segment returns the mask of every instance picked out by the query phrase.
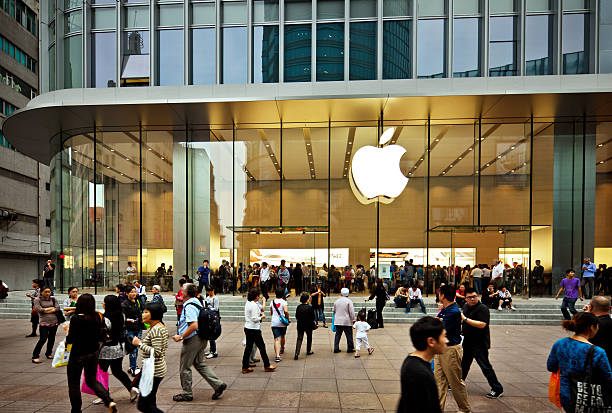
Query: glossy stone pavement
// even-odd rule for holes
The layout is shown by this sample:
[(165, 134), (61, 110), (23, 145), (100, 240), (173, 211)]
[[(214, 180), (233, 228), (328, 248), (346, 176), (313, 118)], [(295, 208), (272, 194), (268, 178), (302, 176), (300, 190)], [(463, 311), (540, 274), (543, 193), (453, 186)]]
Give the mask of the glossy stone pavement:
[[(227, 323), (223, 324), (223, 334), (218, 343), (219, 357), (208, 362), (229, 387), (219, 401), (211, 400), (212, 390), (198, 374), (194, 375), (195, 398), (192, 403), (174, 403), (171, 396), (179, 391), (178, 362), (180, 345), (171, 341), (167, 360), (169, 373), (162, 383), (158, 396), (158, 406), (166, 412), (241, 412), (302, 413), (395, 412), (400, 391), (399, 370), (406, 355), (413, 350), (410, 344), (408, 325), (393, 325), (371, 332), (369, 338), (376, 351), (372, 356), (363, 355), (357, 360), (346, 353), (332, 354), (333, 336), (330, 330), (321, 328), (314, 332), (314, 355), (306, 357), (304, 347), (299, 361), (293, 360), (296, 333), (294, 325), (289, 328), (286, 354), (275, 373), (264, 373), (261, 366), (254, 373), (242, 375), (240, 370), (242, 351), (242, 323)], [(505, 389), (505, 396), (498, 400), (489, 400), (482, 395), (490, 390), (478, 366), (474, 363), (467, 381), (470, 400), (474, 412), (553, 412), (559, 410), (547, 400), (549, 375), (545, 368), (546, 359), (552, 343), (566, 334), (559, 327), (539, 326), (493, 326), (491, 361)], [(40, 365), (31, 364), (30, 358), (36, 339), (24, 337), (30, 325), (24, 320), (0, 320), (0, 412), (69, 412), (65, 368), (52, 369), (47, 359)], [(118, 402), (120, 412), (136, 412), (136, 405), (130, 403), (126, 392), (111, 375), (111, 390), (113, 398)], [(92, 405), (93, 396), (83, 395), (83, 409), (91, 413), (108, 411), (103, 407)], [(269, 354), (273, 354), (272, 335), (268, 325), (264, 325), (264, 335)], [(457, 411), (453, 398), (449, 395), (446, 411)], [(175, 325), (170, 325), (170, 334), (175, 333)], [(340, 349), (346, 349), (344, 339)]]

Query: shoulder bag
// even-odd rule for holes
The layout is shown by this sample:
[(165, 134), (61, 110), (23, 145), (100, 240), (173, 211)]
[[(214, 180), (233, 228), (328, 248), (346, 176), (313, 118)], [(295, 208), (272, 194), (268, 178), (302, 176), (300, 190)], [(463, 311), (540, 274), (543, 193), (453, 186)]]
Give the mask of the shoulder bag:
[(591, 345), (587, 355), (583, 371), (569, 374), (571, 400), (568, 412), (572, 413), (576, 412), (595, 413), (607, 413), (612, 411), (612, 395), (608, 385), (604, 381), (593, 374), (593, 362), (595, 350), (595, 346)]
[(276, 311), (282, 324), (286, 326), (287, 326), (290, 324), (290, 320), (287, 318), (282, 314), (280, 312), (277, 306), (276, 305), (274, 299), (272, 302), (272, 305)]
[[(60, 309), (55, 311), (54, 313), (57, 319), (59, 325), (65, 322), (66, 320), (61, 308)], [(50, 297), (52, 298), (53, 305), (55, 308), (56, 303), (56, 299), (54, 297)]]

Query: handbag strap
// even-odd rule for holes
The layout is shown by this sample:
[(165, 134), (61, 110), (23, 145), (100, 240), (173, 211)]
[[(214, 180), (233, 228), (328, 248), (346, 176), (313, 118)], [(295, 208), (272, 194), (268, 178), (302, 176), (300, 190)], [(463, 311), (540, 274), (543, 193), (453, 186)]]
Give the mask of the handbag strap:
[[(273, 300), (272, 303), (272, 305), (275, 309), (280, 319), (281, 316), (282, 318), (282, 315), (281, 315), (279, 310), (275, 303), (275, 300)], [(279, 305), (280, 307), (280, 302)]]

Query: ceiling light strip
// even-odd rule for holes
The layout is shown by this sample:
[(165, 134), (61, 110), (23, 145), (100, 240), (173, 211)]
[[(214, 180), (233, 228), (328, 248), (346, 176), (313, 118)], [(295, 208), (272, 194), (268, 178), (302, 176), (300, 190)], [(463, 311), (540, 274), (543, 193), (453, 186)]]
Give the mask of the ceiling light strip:
[(351, 157), (353, 149), (355, 137), (356, 129), (355, 127), (350, 127), (348, 131), (347, 142), (345, 153), (345, 159), (343, 169), (343, 178), (346, 178), (348, 175)]
[(282, 175), (280, 162), (275, 155), (272, 149), (271, 143), (268, 140), (265, 131), (262, 129), (257, 129), (258, 133), (267, 152), (280, 179), (285, 179)]
[(309, 171), (311, 179), (316, 179), (316, 174), (313, 153), (312, 144), (311, 139), (310, 128), (303, 128), (303, 134), (305, 142), (305, 148), (307, 156), (308, 164)]
[(427, 156), (427, 153), (432, 151), (440, 142), (442, 138), (446, 135), (450, 128), (450, 125), (444, 127), (436, 137), (432, 141), (428, 150), (426, 149), (424, 152), (409, 170), (407, 175), (412, 176), (423, 162), (424, 164), (424, 160)]

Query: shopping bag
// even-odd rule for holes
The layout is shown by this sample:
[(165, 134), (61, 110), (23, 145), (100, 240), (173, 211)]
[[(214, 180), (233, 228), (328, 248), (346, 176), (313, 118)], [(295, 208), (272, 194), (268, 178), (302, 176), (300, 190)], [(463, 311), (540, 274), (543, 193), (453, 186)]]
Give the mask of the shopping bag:
[(52, 363), (52, 367), (58, 367), (67, 366), (69, 360), (72, 344), (65, 345), (65, 340), (62, 340), (59, 344), (55, 352), (54, 357)]
[(336, 332), (335, 319), (335, 314), (333, 314), (332, 317), (331, 327), (331, 331), (335, 333)]
[[(109, 373), (102, 371), (98, 364), (97, 369), (96, 380), (103, 385), (103, 386), (107, 391), (109, 388)], [(86, 384), (84, 375), (83, 373), (81, 391), (84, 393), (92, 395), (96, 395), (96, 393)]]
[(141, 373), (141, 376), (139, 384), (140, 396), (144, 397), (148, 396), (151, 393), (153, 385), (154, 369), (154, 351), (152, 348), (150, 354), (148, 358), (143, 358)]
[(549, 400), (554, 404), (561, 410), (562, 406), (560, 400), (560, 372), (551, 373), (549, 383), (549, 390), (548, 392)]

